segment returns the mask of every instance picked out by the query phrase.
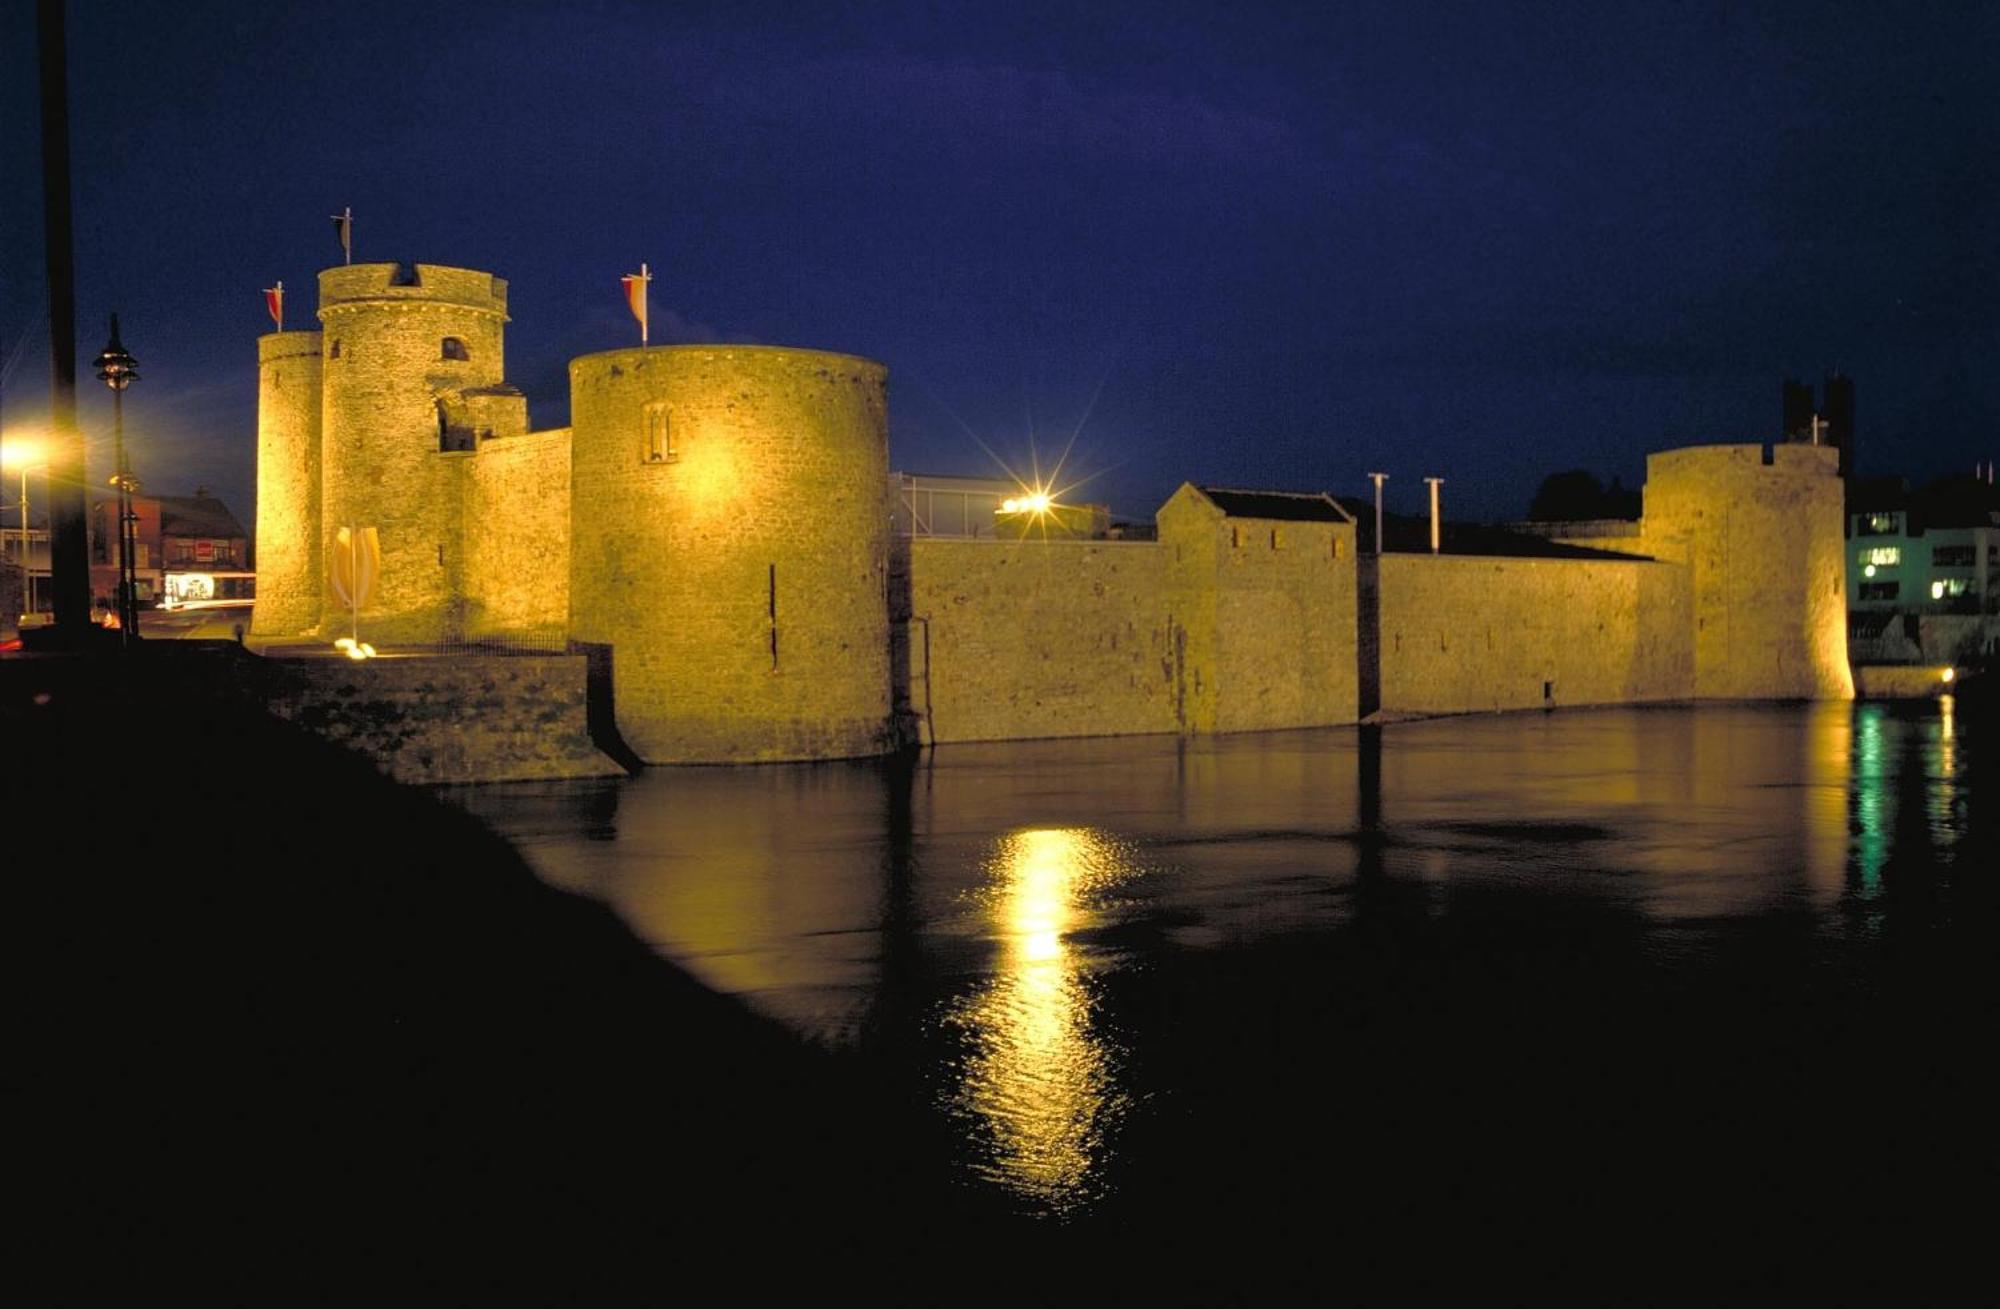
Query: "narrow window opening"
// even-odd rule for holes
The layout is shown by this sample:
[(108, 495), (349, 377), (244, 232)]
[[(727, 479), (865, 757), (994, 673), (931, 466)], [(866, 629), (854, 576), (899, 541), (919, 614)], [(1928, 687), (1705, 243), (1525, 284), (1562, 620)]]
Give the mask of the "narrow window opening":
[(1545, 680), (1543, 684), (1544, 701), (1551, 701), (1553, 697), (1553, 682), (1549, 680)]
[(1270, 542), (1271, 548), (1275, 551), (1283, 548), (1283, 541), (1280, 529), (1272, 528), (1270, 534)]
[(416, 265), (408, 263), (397, 263), (394, 267), (390, 281), (391, 286), (416, 286), (421, 284)]
[(441, 344), (441, 358), (445, 360), (464, 361), (469, 361), (469, 353), (465, 344), (462, 339), (454, 337), (444, 337)]
[(1241, 548), (1243, 543), (1242, 536), (1242, 530), (1240, 526), (1232, 525), (1231, 530), (1231, 540), (1233, 548)]
[(337, 359), (341, 357), (342, 353), (342, 341), (336, 338), (331, 342), (328, 353), (328, 357), (332, 359)]
[(644, 439), (642, 451), (642, 462), (649, 464), (663, 464), (677, 462), (678, 456), (669, 408), (665, 402), (656, 402), (646, 405), (643, 414)]
[(770, 626), (769, 636), (772, 672), (778, 671), (779, 662), (778, 631), (776, 609), (775, 562), (768, 564), (768, 607)]
[(1334, 560), (1339, 560), (1343, 557), (1342, 542), (1340, 537), (1336, 534), (1331, 537), (1331, 553), (1330, 557)]

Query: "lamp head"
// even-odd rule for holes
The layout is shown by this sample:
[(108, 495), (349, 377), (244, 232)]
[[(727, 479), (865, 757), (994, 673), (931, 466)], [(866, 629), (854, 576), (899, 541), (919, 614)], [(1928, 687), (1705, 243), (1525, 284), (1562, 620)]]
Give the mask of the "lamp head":
[(118, 317), (114, 313), (110, 318), (110, 339), (93, 362), (98, 377), (115, 391), (121, 391), (139, 378), (136, 359), (125, 348), (120, 337)]

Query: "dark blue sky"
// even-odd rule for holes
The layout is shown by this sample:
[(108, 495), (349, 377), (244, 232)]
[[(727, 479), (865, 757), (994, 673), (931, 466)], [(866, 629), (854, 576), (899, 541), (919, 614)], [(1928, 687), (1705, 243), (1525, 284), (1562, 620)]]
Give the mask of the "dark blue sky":
[[(740, 340), (856, 351), (891, 368), (893, 465), (917, 472), (987, 472), (970, 430), (1010, 459), (1058, 448), (1085, 415), (1072, 464), (1097, 474), (1083, 494), (1146, 515), (1182, 480), (1362, 493), (1369, 468), (1391, 471), (1391, 503), (1416, 509), (1426, 472), (1444, 474), (1449, 512), (1518, 515), (1543, 473), (1580, 465), (1636, 483), (1649, 448), (1775, 435), (1781, 378), (1842, 369), (1856, 380), (1861, 471), (1926, 476), (1996, 456), (2000, 118), (1991, 84), (2000, 6), (1695, 3), (1007, 4), (111, 4), (77, 0), (71, 24), (81, 347), (87, 360), (115, 308), (146, 375), (128, 405), (140, 477), (163, 492), (215, 486), (248, 518), (253, 493), (255, 338), (266, 326), (259, 289), (282, 277), (292, 292), (287, 325), (310, 326), (315, 270), (339, 257), (326, 215), (350, 204), (357, 214), (357, 257), (490, 268), (513, 283), (509, 367), (542, 427), (566, 422), (566, 360), (634, 340), (617, 279), (645, 259), (654, 269), (655, 340)], [(31, 4), (2, 0), (0, 21), (0, 327), (9, 428), (48, 405)], [(84, 420), (101, 433), (108, 406), (93, 383)]]

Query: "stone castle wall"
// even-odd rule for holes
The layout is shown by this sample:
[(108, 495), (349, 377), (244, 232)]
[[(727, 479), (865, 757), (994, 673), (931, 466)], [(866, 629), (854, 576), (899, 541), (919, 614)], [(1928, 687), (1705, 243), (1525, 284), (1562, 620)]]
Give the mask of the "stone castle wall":
[(909, 701), (921, 744), (1175, 731), (1176, 674), (1172, 618), (1164, 601), (1167, 552), (1157, 543), (1052, 541), (1022, 542), (919, 537), (909, 543)]
[(1381, 708), (1390, 713), (1453, 713), (1684, 699), (1694, 695), (1694, 652), (1689, 573), (1679, 565), (1641, 561), (1388, 554), (1380, 559)]
[(260, 638), (287, 638), (314, 632), (321, 620), (323, 582), (321, 504), (323, 370), (321, 333), (317, 331), (270, 332), (259, 339), (259, 372), (256, 555), (258, 593), (252, 619), (253, 634)]
[(1351, 723), (1358, 717), (1358, 670), (1355, 647), (1357, 597), (1354, 526), (1350, 523), (1226, 517), (1190, 486), (1181, 487), (1159, 514), (1160, 543), (1171, 555), (1169, 598), (1178, 625), (1186, 634), (1183, 658), (1186, 687), (1183, 716), (1190, 730), (1230, 732)]
[(846, 354), (765, 347), (656, 347), (599, 353), (572, 361), (570, 632), (576, 641), (612, 646), (616, 722), (628, 745), (647, 762), (808, 759), (876, 754), (892, 748), (887, 582), (888, 484), (885, 369)]
[(481, 441), (475, 457), (462, 462), (465, 580), (464, 632), (469, 639), (529, 640), (544, 646), (566, 638), (569, 620), (571, 479), (569, 429), (554, 430)]

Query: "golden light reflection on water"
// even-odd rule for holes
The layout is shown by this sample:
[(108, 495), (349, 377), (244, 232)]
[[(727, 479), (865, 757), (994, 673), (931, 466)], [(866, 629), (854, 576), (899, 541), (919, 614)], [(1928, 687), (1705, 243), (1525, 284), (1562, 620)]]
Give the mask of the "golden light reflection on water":
[(952, 1011), (950, 1022), (966, 1033), (970, 1048), (955, 1095), (955, 1108), (980, 1120), (991, 1143), (989, 1176), (1030, 1199), (1059, 1211), (1088, 1194), (1093, 1169), (1102, 1157), (1106, 1129), (1120, 1104), (1114, 1076), (1117, 1053), (1105, 1036), (1093, 1029), (1093, 999), (1081, 952), (1066, 936), (1084, 922), (1106, 891), (1131, 874), (1130, 862), (1115, 843), (1086, 829), (1033, 829), (1006, 836), (988, 866), (990, 884), (983, 898), (987, 924), (1002, 948), (993, 977)]

